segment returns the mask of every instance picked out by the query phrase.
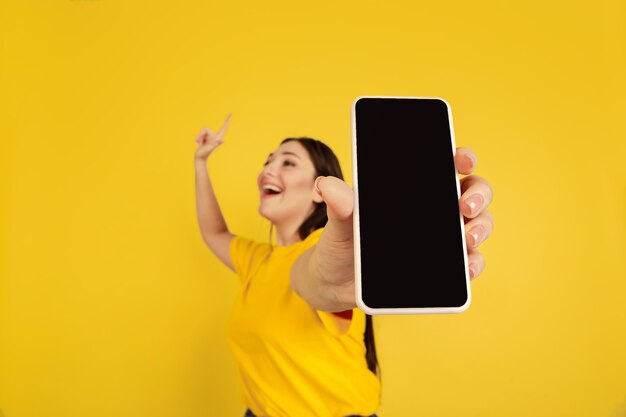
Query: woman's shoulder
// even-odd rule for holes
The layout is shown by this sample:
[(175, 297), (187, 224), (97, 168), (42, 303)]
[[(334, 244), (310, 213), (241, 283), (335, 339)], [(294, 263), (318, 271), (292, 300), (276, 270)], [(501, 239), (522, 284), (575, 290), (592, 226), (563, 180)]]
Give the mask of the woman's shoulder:
[(266, 242), (262, 242), (252, 238), (242, 235), (235, 235), (231, 241), (231, 247), (230, 249), (232, 258), (240, 257), (244, 257), (246, 258), (265, 254), (271, 250), (271, 245)]

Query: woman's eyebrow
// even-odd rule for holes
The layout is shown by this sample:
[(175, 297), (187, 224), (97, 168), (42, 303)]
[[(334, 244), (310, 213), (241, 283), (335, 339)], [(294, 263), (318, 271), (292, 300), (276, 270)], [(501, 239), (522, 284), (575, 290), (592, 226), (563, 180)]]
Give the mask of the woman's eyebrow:
[(299, 159), (301, 159), (300, 156), (293, 152), (288, 151), (284, 151), (283, 153), (282, 151), (282, 154), (295, 156), (296, 157)]

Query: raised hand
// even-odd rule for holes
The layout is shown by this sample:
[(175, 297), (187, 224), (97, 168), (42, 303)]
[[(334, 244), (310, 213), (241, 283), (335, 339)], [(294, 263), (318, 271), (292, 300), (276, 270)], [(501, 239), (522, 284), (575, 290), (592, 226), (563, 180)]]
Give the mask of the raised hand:
[(223, 143), (223, 139), (232, 114), (229, 114), (220, 130), (216, 133), (207, 127), (204, 127), (200, 132), (195, 141), (198, 145), (195, 154), (195, 158), (201, 160), (206, 161), (209, 156), (217, 147)]

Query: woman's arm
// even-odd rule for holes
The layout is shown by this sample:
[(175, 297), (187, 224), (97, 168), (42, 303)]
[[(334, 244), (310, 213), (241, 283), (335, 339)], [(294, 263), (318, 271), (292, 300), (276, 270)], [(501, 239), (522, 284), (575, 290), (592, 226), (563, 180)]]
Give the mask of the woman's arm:
[[(353, 226), (354, 194), (348, 184), (338, 178), (332, 177), (317, 177), (315, 187), (327, 205), (328, 221), (317, 244), (302, 254), (293, 265), (291, 272), (291, 283), (293, 290), (297, 293), (314, 308), (322, 311), (335, 312), (356, 308), (354, 263)], [(483, 271), (485, 264), (484, 258), (477, 248), (493, 231), (493, 216), (486, 210), (493, 198), (493, 191), (490, 184), (481, 177), (470, 175), (474, 170), (477, 158), (473, 151), (467, 148), (457, 148), (455, 163), (459, 172), (467, 176), (461, 180), (461, 189), (460, 208), (465, 220), (465, 231), (468, 244), (468, 259), (471, 279), (476, 278)]]
[(231, 260), (230, 253), (230, 244), (233, 234), (230, 233), (218, 203), (207, 169), (206, 160), (197, 159), (194, 161), (195, 169), (196, 205), (199, 229), (205, 242), (209, 248), (215, 255), (219, 259), (228, 267), (232, 270), (234, 270)]
[(230, 244), (234, 235), (230, 233), (216, 197), (207, 169), (207, 159), (218, 146), (223, 143), (223, 137), (231, 115), (229, 115), (223, 126), (217, 134), (206, 128), (202, 129), (196, 140), (198, 144), (194, 159), (195, 171), (196, 203), (198, 223), (203, 239), (212, 252), (230, 269), (234, 270), (230, 255)]
[(335, 312), (348, 310), (356, 307), (354, 280), (354, 255), (352, 214), (354, 207), (353, 192), (347, 183), (335, 177), (318, 177), (315, 186), (327, 205), (328, 221), (317, 244), (306, 251), (296, 260), (291, 271), (291, 288), (314, 308), (322, 311)]

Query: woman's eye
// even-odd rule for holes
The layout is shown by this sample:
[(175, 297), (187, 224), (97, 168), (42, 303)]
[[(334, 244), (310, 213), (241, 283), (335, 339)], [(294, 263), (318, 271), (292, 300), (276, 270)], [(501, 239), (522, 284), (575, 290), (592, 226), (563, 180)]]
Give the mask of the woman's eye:
[(297, 165), (293, 162), (289, 160), (285, 160), (284, 163), (285, 166), (294, 166)]

